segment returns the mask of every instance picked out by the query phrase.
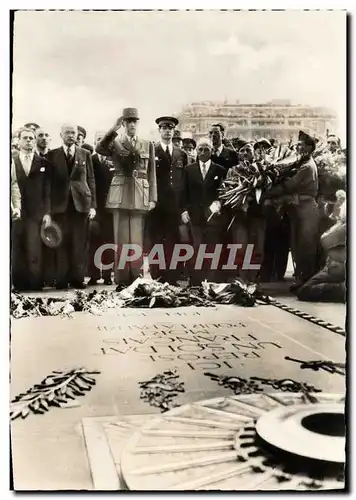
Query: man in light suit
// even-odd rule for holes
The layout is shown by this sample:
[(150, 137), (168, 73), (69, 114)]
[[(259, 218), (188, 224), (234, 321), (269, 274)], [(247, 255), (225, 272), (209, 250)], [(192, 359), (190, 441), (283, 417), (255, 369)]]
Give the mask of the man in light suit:
[(57, 270), (56, 289), (68, 289), (68, 284), (78, 289), (85, 288), (85, 266), (86, 260), (85, 256), (88, 220), (94, 218), (96, 213), (95, 181), (93, 171), (91, 156), (89, 152), (76, 146), (77, 129), (76, 125), (64, 124), (61, 129), (62, 146), (49, 152), (47, 157), (51, 164), (51, 215), (58, 224), (62, 231), (63, 239), (62, 244), (56, 249), (57, 259)]
[[(147, 213), (155, 208), (157, 199), (156, 162), (155, 164), (154, 144), (137, 136), (137, 126), (139, 119), (137, 108), (125, 108), (121, 117), (96, 146), (96, 153), (112, 158), (114, 166), (114, 173), (107, 197), (106, 206), (113, 214), (114, 241), (118, 248), (115, 260), (115, 284), (120, 285), (130, 285), (141, 273), (142, 260), (127, 262), (123, 269), (120, 269), (120, 245), (137, 245), (143, 252), (144, 220)], [(126, 132), (120, 139), (117, 133), (123, 124)]]
[(13, 258), (12, 273), (14, 287), (19, 290), (41, 290), (43, 285), (42, 266), (42, 241), (40, 235), (41, 223), (48, 224), (50, 220), (49, 214), (50, 194), (50, 184), (49, 180), (50, 166), (46, 159), (42, 158), (35, 153), (35, 134), (33, 130), (22, 128), (19, 133), (19, 154), (13, 158), (12, 179), (11, 183), (13, 228), (13, 243), (12, 254)]

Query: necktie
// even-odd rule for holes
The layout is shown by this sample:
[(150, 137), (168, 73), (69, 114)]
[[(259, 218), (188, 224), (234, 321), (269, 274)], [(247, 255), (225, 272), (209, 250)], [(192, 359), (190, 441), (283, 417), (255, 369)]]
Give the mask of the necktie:
[(136, 144), (136, 141), (134, 137), (132, 138), (131, 139), (131, 143), (134, 148)]
[(205, 163), (202, 163), (202, 173), (203, 179), (205, 179), (207, 171), (207, 168)]
[(166, 149), (166, 154), (169, 159), (170, 161), (171, 159), (171, 157), (168, 145)]
[(24, 157), (25, 163), (25, 170), (27, 174), (29, 173), (31, 165), (31, 159), (30, 155), (26, 154)]
[(68, 147), (67, 152), (67, 159), (69, 162), (72, 158), (70, 147)]

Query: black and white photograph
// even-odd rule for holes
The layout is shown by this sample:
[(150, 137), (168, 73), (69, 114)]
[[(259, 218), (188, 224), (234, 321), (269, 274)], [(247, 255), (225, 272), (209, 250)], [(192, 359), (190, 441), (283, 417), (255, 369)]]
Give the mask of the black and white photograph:
[(346, 491), (348, 487), (346, 392), (347, 388), (348, 216), (348, 49), (349, 12), (340, 9), (298, 10), (220, 10), (218, 3), (213, 10), (10, 10), (10, 107), (8, 211), (10, 224), (9, 356), (10, 360), (10, 470), (13, 491), (142, 491), (287, 492)]

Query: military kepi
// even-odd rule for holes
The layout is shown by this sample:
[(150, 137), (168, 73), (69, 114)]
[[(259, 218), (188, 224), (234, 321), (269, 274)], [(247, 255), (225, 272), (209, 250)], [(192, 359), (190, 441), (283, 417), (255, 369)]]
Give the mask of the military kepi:
[(122, 116), (123, 120), (139, 120), (138, 111), (136, 108), (124, 108), (123, 111)]
[(170, 123), (174, 126), (177, 126), (179, 122), (177, 118), (170, 116), (164, 116), (157, 118), (155, 121), (159, 126), (163, 124), (164, 123)]
[(313, 147), (314, 150), (316, 146), (316, 139), (312, 137), (304, 131), (300, 130), (299, 133), (298, 137), (298, 141), (304, 142), (304, 143)]

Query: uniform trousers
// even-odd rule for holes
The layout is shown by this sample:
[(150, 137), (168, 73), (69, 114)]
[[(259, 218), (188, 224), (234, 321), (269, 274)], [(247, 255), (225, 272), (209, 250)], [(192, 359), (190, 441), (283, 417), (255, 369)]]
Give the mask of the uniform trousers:
[[(134, 211), (121, 209), (113, 209), (113, 223), (114, 241), (118, 251), (115, 254), (115, 284), (120, 284), (129, 285), (142, 274), (142, 268), (143, 260), (142, 256), (143, 248), (144, 222), (145, 212)], [(127, 244), (137, 245), (141, 256), (130, 262), (123, 262), (124, 258), (120, 264), (120, 257), (122, 254), (122, 245)], [(122, 269), (118, 267), (123, 267)]]
[(305, 283), (297, 292), (298, 299), (303, 301), (328, 302), (345, 302), (346, 293), (345, 282), (346, 275), (344, 263), (335, 261), (330, 258), (327, 258), (325, 267)]
[(147, 214), (146, 229), (148, 236), (148, 248), (149, 252), (155, 245), (160, 245), (164, 253), (165, 269), (160, 268), (158, 264), (150, 264), (150, 272), (152, 279), (158, 279), (162, 282), (167, 282), (172, 284), (176, 284), (177, 280), (181, 277), (184, 267), (183, 263), (178, 263), (177, 269), (170, 269), (171, 260), (175, 245), (180, 243), (181, 239), (179, 230), (180, 220), (180, 215), (177, 210), (169, 210), (169, 204), (161, 204)]
[(315, 274), (316, 270), (319, 239), (319, 222), (318, 207), (315, 199), (311, 197), (307, 199), (300, 199), (298, 205), (289, 205), (287, 211), (290, 219), (291, 229), (291, 250), (293, 259), (295, 263), (295, 277), (298, 282), (304, 283), (308, 280)]

